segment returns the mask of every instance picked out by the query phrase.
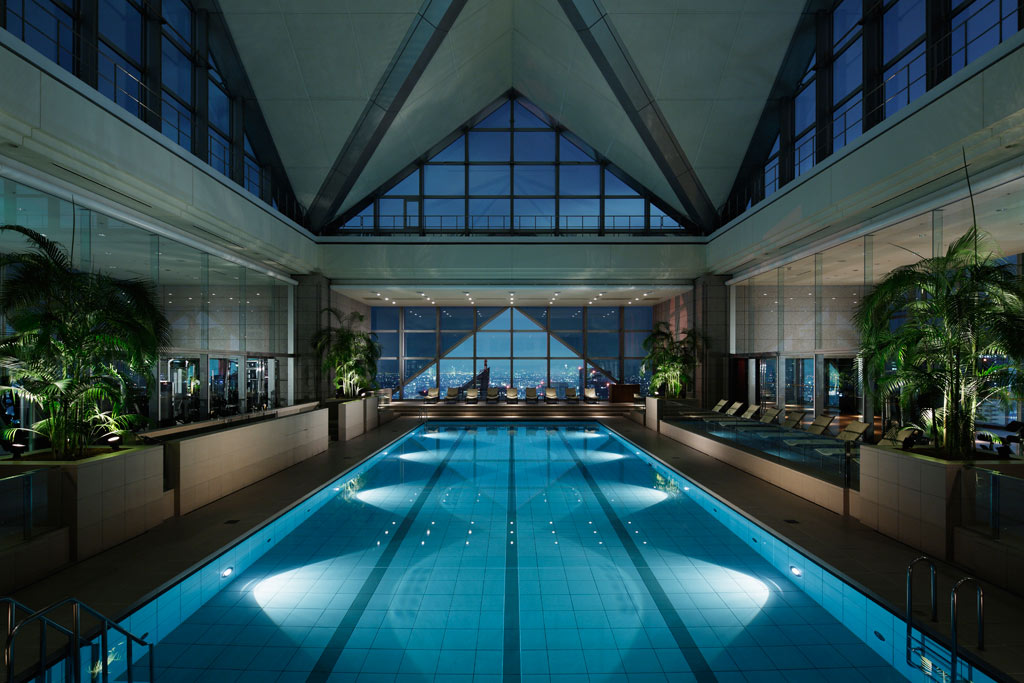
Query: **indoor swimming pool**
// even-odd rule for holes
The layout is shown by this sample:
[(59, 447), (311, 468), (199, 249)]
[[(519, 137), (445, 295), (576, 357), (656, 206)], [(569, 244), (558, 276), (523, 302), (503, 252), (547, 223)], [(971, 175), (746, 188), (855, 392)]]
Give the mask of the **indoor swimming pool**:
[(157, 638), (157, 681), (463, 681), (476, 683), (506, 681), (850, 681), (929, 680), (919, 669), (906, 666), (903, 621), (752, 522), (597, 423), (524, 423), (424, 424), (134, 613), (124, 624)]

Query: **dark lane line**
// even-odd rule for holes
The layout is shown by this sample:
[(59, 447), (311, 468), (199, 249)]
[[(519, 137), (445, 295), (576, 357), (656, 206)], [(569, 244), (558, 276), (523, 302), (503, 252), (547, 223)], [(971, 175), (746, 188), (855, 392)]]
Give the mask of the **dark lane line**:
[(717, 679), (658, 580), (644, 559), (641, 552), (588, 469), (568, 441), (563, 430), (559, 428), (558, 433), (584, 479), (602, 508), (664, 620), (671, 632), (697, 681), (704, 683), (713, 683)]
[(389, 543), (361, 587), (357, 596), (346, 612), (307, 678), (307, 683), (326, 683), (342, 653), (356, 626), (363, 615), (370, 600), (386, 573), (412, 525), (456, 450), (467, 433), (465, 430), (460, 430), (460, 434), (426, 484), (417, 499), (393, 534)]
[(516, 427), (508, 428), (509, 440), (507, 511), (508, 522), (505, 526), (506, 547), (505, 560), (504, 634), (503, 657), (503, 683), (519, 683), (521, 678), (520, 625), (519, 598), (518, 547), (514, 542), (517, 531), (515, 461), (515, 441)]

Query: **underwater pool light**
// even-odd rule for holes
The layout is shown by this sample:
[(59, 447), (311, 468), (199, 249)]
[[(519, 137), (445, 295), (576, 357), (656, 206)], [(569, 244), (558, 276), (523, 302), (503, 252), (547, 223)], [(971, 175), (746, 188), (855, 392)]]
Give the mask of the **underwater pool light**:
[(801, 577), (803, 573), (801, 569), (795, 566), (791, 565), (789, 569), (792, 574), (797, 577)]
[(221, 578), (227, 578), (233, 574), (233, 567), (226, 567), (221, 573)]

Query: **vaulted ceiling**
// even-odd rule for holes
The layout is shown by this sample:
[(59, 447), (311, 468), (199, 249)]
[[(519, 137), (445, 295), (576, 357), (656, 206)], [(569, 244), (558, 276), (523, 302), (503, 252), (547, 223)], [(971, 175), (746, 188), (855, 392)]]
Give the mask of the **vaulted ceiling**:
[(664, 201), (700, 223), (700, 197), (711, 210), (725, 203), (805, 4), (802, 0), (501, 0), (220, 0), (220, 5), (298, 200), (324, 221), (354, 205), (510, 89), (519, 92)]

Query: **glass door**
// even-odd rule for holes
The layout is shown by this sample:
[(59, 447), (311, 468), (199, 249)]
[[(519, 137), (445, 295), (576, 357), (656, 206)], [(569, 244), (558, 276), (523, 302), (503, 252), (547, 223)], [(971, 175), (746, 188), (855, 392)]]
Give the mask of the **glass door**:
[(201, 410), (199, 358), (162, 358), (160, 369), (160, 421), (162, 425), (182, 424), (195, 421), (201, 418)]
[(210, 417), (223, 417), (239, 414), (240, 406), (238, 386), (238, 360), (233, 358), (210, 358)]

